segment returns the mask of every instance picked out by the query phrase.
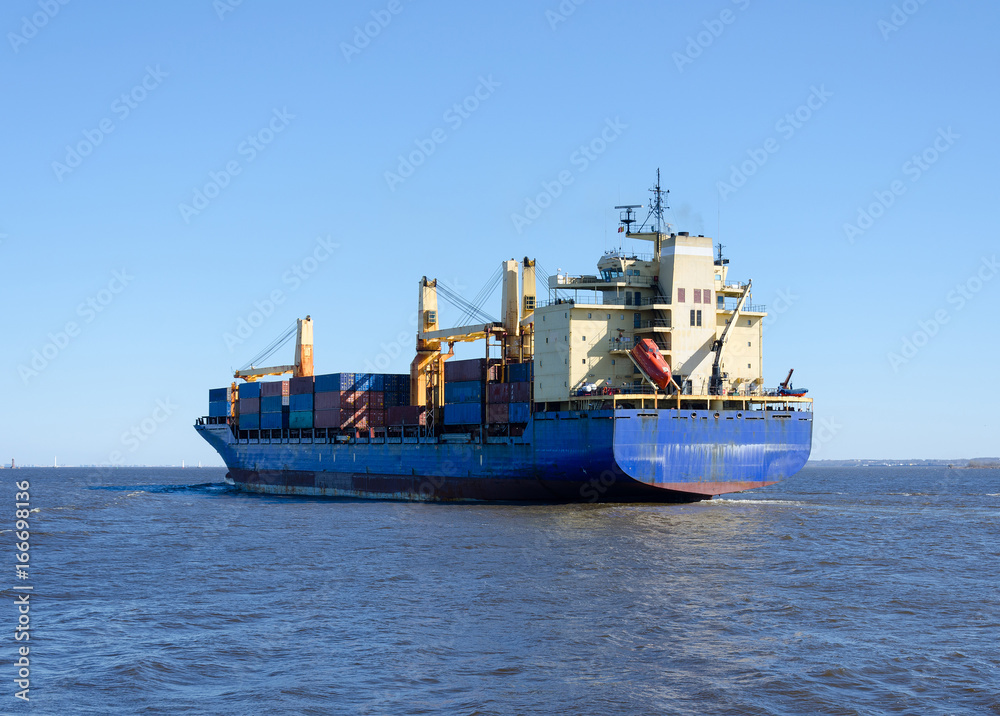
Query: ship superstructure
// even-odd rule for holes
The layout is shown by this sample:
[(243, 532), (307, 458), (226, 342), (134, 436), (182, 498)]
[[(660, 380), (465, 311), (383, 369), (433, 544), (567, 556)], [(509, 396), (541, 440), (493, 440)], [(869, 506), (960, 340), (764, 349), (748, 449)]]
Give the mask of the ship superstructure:
[[(235, 483), (251, 491), (422, 500), (635, 500), (690, 501), (771, 484), (798, 471), (809, 457), (812, 429), (812, 400), (796, 394), (764, 390), (762, 336), (765, 308), (752, 302), (752, 282), (730, 281), (728, 261), (709, 237), (674, 231), (663, 221), (664, 197), (657, 180), (648, 219), (634, 231), (636, 205), (623, 206), (621, 236), (650, 250), (605, 252), (592, 275), (558, 274), (546, 277), (547, 298), (536, 297), (537, 263), (531, 259), (504, 261), (500, 268), (501, 313), (496, 321), (434, 279), (419, 280), (416, 352), (408, 374), (335, 374), (312, 376), (312, 322), (298, 322), (295, 366), (240, 371), (235, 377), (249, 382), (213, 391), (209, 414), (196, 427), (224, 458)], [(443, 329), (438, 306), (439, 294), (459, 306), (474, 323)], [(482, 359), (455, 360), (455, 344), (479, 342)], [(294, 373), (291, 381), (256, 381), (283, 372)]]

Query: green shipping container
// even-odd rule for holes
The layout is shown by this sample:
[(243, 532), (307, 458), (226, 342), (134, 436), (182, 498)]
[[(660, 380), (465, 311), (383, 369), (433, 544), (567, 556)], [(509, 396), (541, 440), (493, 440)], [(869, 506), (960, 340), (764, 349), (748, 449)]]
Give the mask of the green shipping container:
[(310, 411), (296, 411), (290, 412), (289, 421), (289, 427), (293, 429), (311, 429), (313, 426), (313, 413)]

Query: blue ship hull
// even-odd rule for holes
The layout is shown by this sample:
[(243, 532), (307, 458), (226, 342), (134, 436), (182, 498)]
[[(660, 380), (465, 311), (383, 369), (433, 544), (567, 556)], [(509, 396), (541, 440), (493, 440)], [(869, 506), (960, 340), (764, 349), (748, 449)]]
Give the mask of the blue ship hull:
[(228, 425), (196, 425), (196, 429), (222, 456), (237, 487), (257, 493), (431, 501), (508, 501), (587, 502), (608, 501), (691, 502), (773, 484), (798, 472), (807, 461), (811, 448), (813, 413), (802, 411), (639, 410), (552, 411), (534, 414), (521, 438), (488, 438), (486, 442), (447, 442), (437, 438), (362, 438), (340, 443), (335, 439), (236, 439)]

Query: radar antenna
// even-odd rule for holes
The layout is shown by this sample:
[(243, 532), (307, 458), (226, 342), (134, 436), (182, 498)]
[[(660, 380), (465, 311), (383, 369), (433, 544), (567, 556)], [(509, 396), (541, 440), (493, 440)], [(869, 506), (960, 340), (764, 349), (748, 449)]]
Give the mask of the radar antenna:
[(629, 234), (631, 233), (631, 225), (636, 222), (634, 210), (639, 208), (643, 208), (643, 205), (622, 205), (614, 207), (617, 210), (624, 210), (624, 212), (620, 213), (620, 225), (618, 232)]

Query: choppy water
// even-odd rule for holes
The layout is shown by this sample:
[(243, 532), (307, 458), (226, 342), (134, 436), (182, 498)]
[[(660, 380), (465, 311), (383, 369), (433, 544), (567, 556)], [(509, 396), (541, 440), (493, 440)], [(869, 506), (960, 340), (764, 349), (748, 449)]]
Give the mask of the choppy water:
[(45, 713), (650, 714), (1000, 714), (1000, 553), (1000, 471), (920, 468), (808, 469), (781, 485), (728, 499), (686, 506), (462, 506), (273, 498), (242, 495), (222, 483), (223, 470), (23, 470), (1, 473), (4, 499), (14, 503), (13, 477), (30, 480), (33, 505), (31, 707), (13, 699), (13, 627), (17, 619), (9, 589), (0, 608), (0, 711)]

